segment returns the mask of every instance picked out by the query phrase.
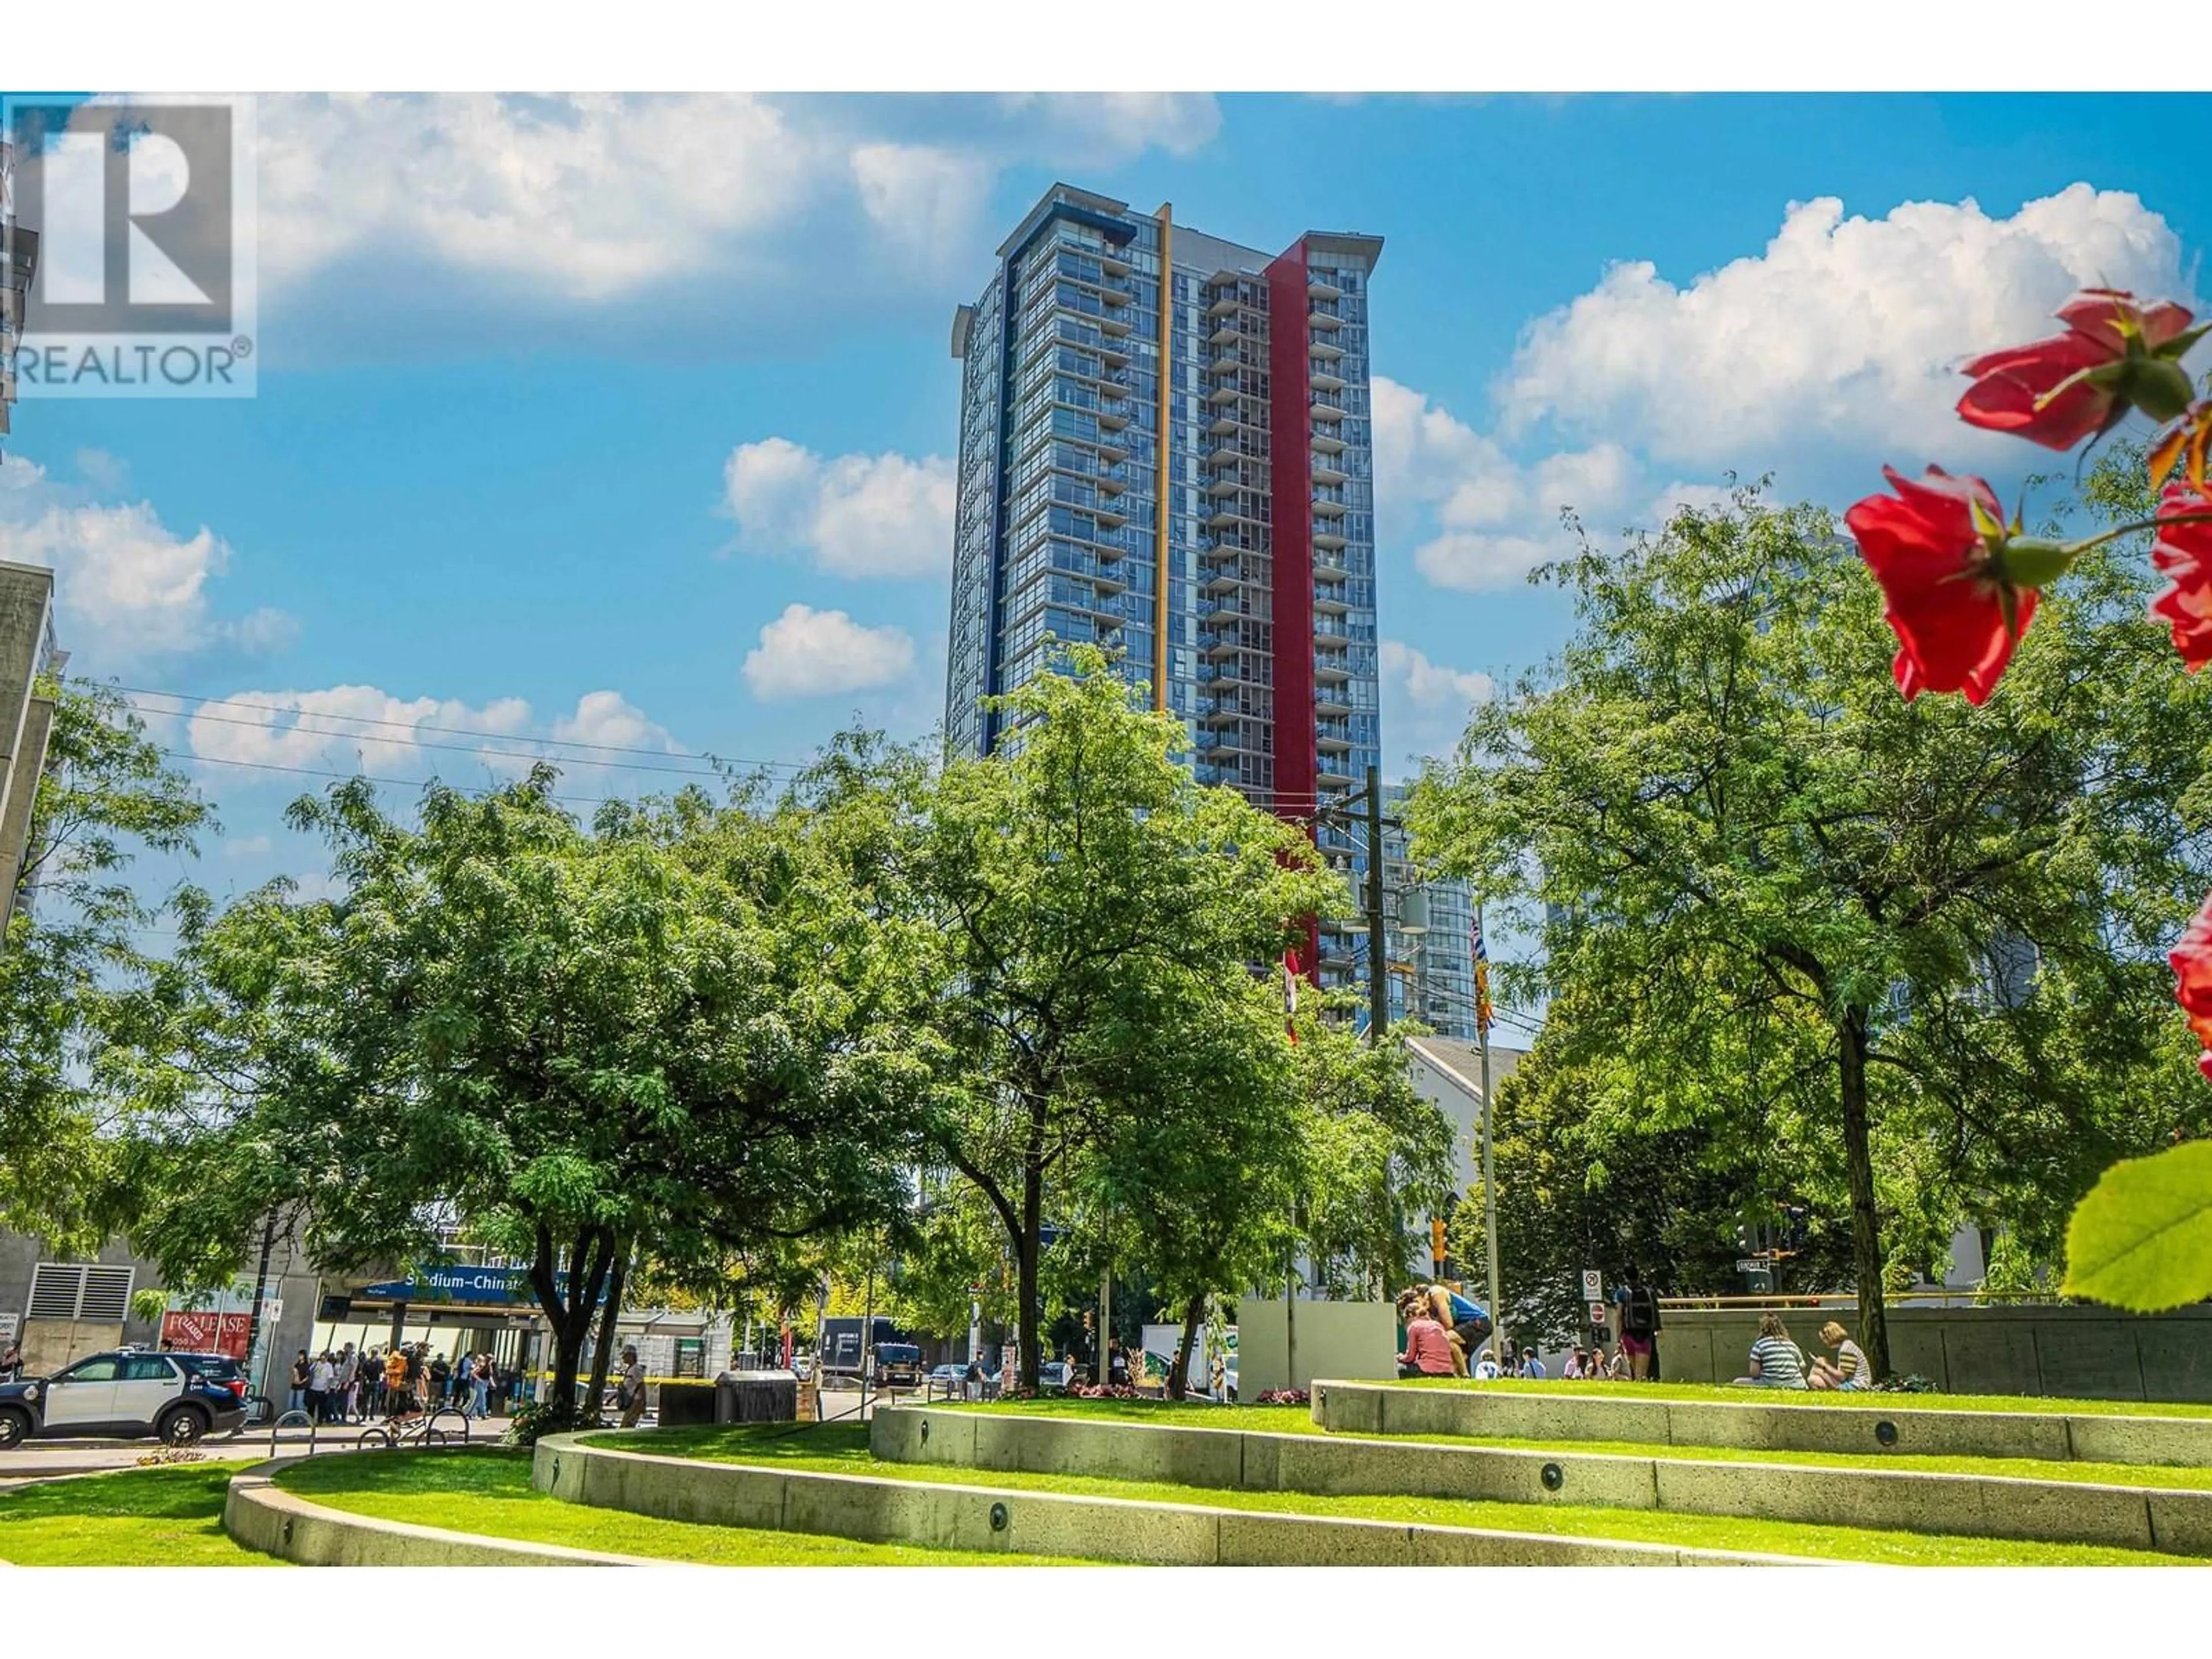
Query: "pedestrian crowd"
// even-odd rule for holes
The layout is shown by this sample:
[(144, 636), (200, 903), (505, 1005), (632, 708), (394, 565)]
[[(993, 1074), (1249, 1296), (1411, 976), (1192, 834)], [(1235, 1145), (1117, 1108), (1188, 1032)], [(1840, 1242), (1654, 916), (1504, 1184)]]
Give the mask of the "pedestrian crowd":
[[(1489, 1342), (1494, 1327), (1485, 1310), (1446, 1285), (1416, 1285), (1400, 1294), (1395, 1305), (1406, 1334), (1404, 1349), (1397, 1356), (1399, 1374), (1403, 1377), (1457, 1376), (1480, 1382), (1505, 1377), (1542, 1379), (1550, 1373), (1532, 1346), (1511, 1347)], [(1613, 1352), (1608, 1356), (1602, 1331), (1590, 1346), (1572, 1347), (1560, 1370), (1562, 1378), (1579, 1380), (1641, 1380), (1656, 1376), (1656, 1335), (1661, 1327), (1657, 1296), (1631, 1264), (1613, 1298), (1619, 1315), (1620, 1334)]]
[(299, 1350), (292, 1364), (287, 1411), (303, 1413), (318, 1423), (333, 1424), (402, 1418), (427, 1411), (453, 1408), (477, 1419), (490, 1416), (494, 1397), (508, 1403), (519, 1398), (525, 1382), (520, 1372), (501, 1365), (490, 1354), (465, 1352), (451, 1358), (420, 1342), (358, 1352), (350, 1342), (339, 1352), (311, 1355), (307, 1349)]

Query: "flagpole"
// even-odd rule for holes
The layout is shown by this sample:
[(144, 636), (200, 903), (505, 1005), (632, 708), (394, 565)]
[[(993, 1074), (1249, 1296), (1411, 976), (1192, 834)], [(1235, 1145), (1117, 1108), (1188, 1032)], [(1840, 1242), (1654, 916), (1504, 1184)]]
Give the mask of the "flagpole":
[(1486, 943), (1482, 935), (1481, 908), (1479, 902), (1474, 911), (1477, 941), (1477, 1018), (1480, 1048), (1480, 1082), (1482, 1097), (1480, 1156), (1485, 1206), (1485, 1226), (1493, 1359), (1504, 1372), (1505, 1345), (1504, 1316), (1499, 1287), (1499, 1258), (1493, 1156), (1491, 1059), (1489, 1037), (1490, 1010), (1486, 979)]

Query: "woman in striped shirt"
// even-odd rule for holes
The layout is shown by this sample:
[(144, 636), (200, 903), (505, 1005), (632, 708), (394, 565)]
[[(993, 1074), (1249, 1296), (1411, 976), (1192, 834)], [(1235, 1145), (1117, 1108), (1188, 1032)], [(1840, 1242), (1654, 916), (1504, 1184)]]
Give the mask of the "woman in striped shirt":
[(1749, 1375), (1735, 1379), (1737, 1383), (1771, 1388), (1801, 1389), (1807, 1387), (1802, 1353), (1790, 1339), (1778, 1313), (1769, 1312), (1761, 1317), (1759, 1334), (1749, 1351)]
[(1874, 1376), (1863, 1352), (1839, 1322), (1832, 1320), (1824, 1324), (1820, 1334), (1821, 1341), (1836, 1353), (1834, 1362), (1816, 1356), (1812, 1363), (1808, 1382), (1813, 1389), (1856, 1391), (1870, 1389)]

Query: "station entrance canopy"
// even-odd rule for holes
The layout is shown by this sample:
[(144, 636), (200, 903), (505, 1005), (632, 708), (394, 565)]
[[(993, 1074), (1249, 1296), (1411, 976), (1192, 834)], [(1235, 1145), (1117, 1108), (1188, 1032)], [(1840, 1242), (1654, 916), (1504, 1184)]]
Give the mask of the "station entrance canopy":
[(371, 1318), (403, 1308), (410, 1322), (486, 1324), (536, 1318), (541, 1315), (526, 1267), (455, 1265), (418, 1265), (409, 1277), (362, 1285), (342, 1293), (325, 1295), (321, 1315), (325, 1322)]

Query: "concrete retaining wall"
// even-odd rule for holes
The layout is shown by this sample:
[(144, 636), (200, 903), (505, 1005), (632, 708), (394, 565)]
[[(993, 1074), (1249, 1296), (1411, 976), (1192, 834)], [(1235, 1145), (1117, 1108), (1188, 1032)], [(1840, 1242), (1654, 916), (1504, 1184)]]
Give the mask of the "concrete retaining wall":
[[(1887, 1312), (1893, 1366), (1898, 1372), (1923, 1374), (1946, 1392), (2102, 1400), (2212, 1402), (2212, 1304), (2201, 1304), (2156, 1316), (2135, 1316), (2099, 1307), (2027, 1304), (2015, 1306), (1890, 1307)], [(1660, 1340), (1663, 1376), (1671, 1382), (1726, 1382), (1743, 1374), (1762, 1310), (1668, 1308)], [(1814, 1310), (1783, 1311), (1792, 1337), (1810, 1351), (1821, 1322), (1832, 1316), (1849, 1327), (1855, 1319), (1847, 1298)]]
[(2172, 1491), (1972, 1474), (1716, 1462), (1371, 1440), (904, 1407), (879, 1411), (872, 1425), (872, 1449), (886, 1461), (1166, 1480), (1196, 1478), (1178, 1471), (1205, 1470), (1207, 1484), (1236, 1489), (1335, 1495), (1379, 1494), (1626, 1509), (2212, 1554), (2212, 1491)]
[[(1410, 1387), (1329, 1381), (1316, 1384), (1313, 1420), (1338, 1432), (1417, 1436), (1455, 1436), (1559, 1441), (1595, 1440), (1781, 1450), (2028, 1458), (2212, 1468), (2212, 1419), (1947, 1411), (1935, 1407), (1820, 1405), (1801, 1395), (1801, 1403), (1771, 1403), (1747, 1389), (1744, 1401), (1673, 1401), (1642, 1397), (1633, 1384), (1620, 1384), (1617, 1392), (1492, 1390), (1477, 1384), (1459, 1388)], [(1885, 1423), (1895, 1432), (1887, 1443), (1881, 1436)]]
[(222, 1518), (224, 1532), (240, 1545), (301, 1565), (343, 1566), (485, 1566), (668, 1565), (668, 1562), (483, 1537), (356, 1515), (318, 1505), (275, 1485), (271, 1477), (290, 1460), (276, 1460), (240, 1472), (229, 1484)]
[(665, 1517), (963, 1550), (1072, 1557), (1158, 1565), (1758, 1565), (1784, 1559), (1755, 1554), (1394, 1522), (1249, 1513), (1188, 1505), (785, 1470), (585, 1447), (576, 1436), (540, 1441), (532, 1477), (537, 1488), (564, 1500)]
[(1395, 1310), (1389, 1303), (1349, 1303), (1245, 1297), (1238, 1308), (1239, 1397), (1249, 1401), (1267, 1389), (1310, 1387), (1315, 1376), (1386, 1379), (1396, 1377), (1397, 1330)]

